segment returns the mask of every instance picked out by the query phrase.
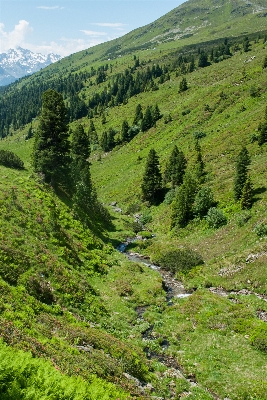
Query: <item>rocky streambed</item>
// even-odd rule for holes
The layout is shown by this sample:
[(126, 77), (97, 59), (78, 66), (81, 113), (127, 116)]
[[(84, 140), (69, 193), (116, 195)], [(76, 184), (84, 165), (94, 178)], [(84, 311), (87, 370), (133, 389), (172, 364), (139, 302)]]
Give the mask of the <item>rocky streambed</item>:
[[(142, 336), (144, 343), (144, 351), (148, 359), (154, 359), (163, 364), (167, 368), (164, 373), (164, 377), (180, 379), (185, 379), (190, 385), (190, 387), (199, 386), (193, 375), (186, 375), (175, 357), (169, 355), (166, 350), (168, 349), (169, 345), (167, 338), (159, 338), (153, 331), (153, 325), (150, 325), (146, 330), (142, 332)], [(166, 294), (166, 302), (171, 307), (173, 298), (184, 298), (190, 296), (192, 292), (187, 291), (181, 282), (174, 278), (174, 277), (169, 271), (165, 270), (158, 266), (151, 263), (149, 257), (133, 252), (128, 252), (127, 247), (133, 240), (129, 239), (118, 246), (117, 250), (125, 254), (130, 261), (141, 263), (154, 270), (158, 271), (162, 278), (162, 286)], [(150, 347), (147, 343), (160, 339), (161, 352), (151, 351)], [(145, 321), (143, 316), (147, 307), (143, 306), (135, 308), (140, 322)], [(170, 399), (176, 398), (175, 385), (174, 381), (170, 381)], [(135, 384), (143, 391), (147, 392), (147, 388), (151, 392), (151, 385), (149, 384), (144, 386), (141, 382)], [(209, 391), (208, 393), (216, 400), (220, 398)], [(184, 394), (185, 398), (191, 392), (188, 392)]]

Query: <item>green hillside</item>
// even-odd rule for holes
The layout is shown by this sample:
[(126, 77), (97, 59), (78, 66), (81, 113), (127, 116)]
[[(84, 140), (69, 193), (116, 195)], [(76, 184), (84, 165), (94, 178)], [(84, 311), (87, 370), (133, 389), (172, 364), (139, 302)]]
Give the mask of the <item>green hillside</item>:
[[(29, 77), (24, 78), (0, 90), (0, 216), (1, 222), (0, 255), (0, 399), (200, 399), (267, 400), (266, 360), (267, 346), (267, 245), (266, 188), (267, 142), (266, 85), (267, 57), (266, 0), (246, 2), (239, 0), (232, 2), (205, 0), (201, 1), (189, 0), (155, 22), (115, 40), (72, 55)], [(98, 199), (79, 209), (70, 185), (54, 185), (34, 168), (32, 155), (40, 134), (42, 94), (50, 88), (61, 94), (68, 111), (69, 143), (82, 125), (90, 141), (90, 171)], [(152, 149), (157, 155), (152, 170), (162, 174), (162, 185), (150, 197), (144, 177)], [(175, 145), (184, 159), (183, 173), (178, 183), (173, 181), (171, 155)], [(163, 268), (159, 271), (122, 254), (115, 248), (128, 240), (128, 250)], [(248, 155), (245, 173), (240, 158), (241, 150)], [(237, 175), (240, 170), (241, 192), (237, 195)], [(73, 185), (82, 183), (76, 175)]]

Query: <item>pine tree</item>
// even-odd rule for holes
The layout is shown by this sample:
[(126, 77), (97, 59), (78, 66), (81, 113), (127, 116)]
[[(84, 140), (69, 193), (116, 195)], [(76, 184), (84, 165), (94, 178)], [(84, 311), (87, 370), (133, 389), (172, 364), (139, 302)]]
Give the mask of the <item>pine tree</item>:
[(184, 179), (183, 183), (180, 187), (175, 198), (172, 206), (171, 227), (185, 227), (192, 217), (193, 215), (193, 205), (196, 192), (197, 184), (194, 177), (191, 173), (187, 173)]
[(140, 104), (138, 104), (135, 111), (135, 117), (134, 115), (133, 125), (137, 125), (141, 122), (143, 118), (142, 107)]
[(143, 177), (143, 181), (141, 186), (143, 198), (146, 202), (147, 201), (152, 204), (156, 203), (159, 197), (160, 192), (162, 187), (162, 177), (159, 166), (159, 159), (157, 154), (155, 150), (151, 149), (149, 152), (147, 159), (144, 176)]
[(70, 156), (70, 149), (68, 137), (67, 109), (66, 108), (61, 94), (51, 89), (50, 89), (43, 93), (42, 100), (42, 110), (39, 119), (39, 126), (36, 133), (33, 154), (33, 166), (35, 171), (42, 174), (44, 176), (44, 180), (54, 186), (68, 181)]
[(164, 181), (167, 182), (171, 182), (172, 188), (174, 188), (182, 184), (187, 164), (187, 162), (183, 152), (178, 150), (178, 147), (175, 145), (170, 156), (170, 158), (167, 164), (166, 169), (164, 175)]
[(152, 108), (152, 114), (153, 122), (155, 125), (156, 121), (157, 121), (161, 118), (161, 114), (159, 109), (158, 104), (154, 104), (156, 105)]
[(86, 162), (90, 155), (90, 144), (88, 135), (85, 132), (83, 127), (80, 123), (73, 132), (71, 145), (71, 149), (72, 157), (76, 159), (77, 161), (82, 159), (85, 163)]
[(249, 209), (252, 207), (253, 201), (253, 186), (251, 181), (249, 177), (248, 177), (243, 188), (241, 197), (240, 202), (242, 210), (243, 209)]
[(128, 136), (129, 128), (130, 128), (128, 123), (127, 120), (124, 120), (122, 124), (121, 133), (121, 138), (122, 142), (128, 142), (129, 140), (129, 134)]
[(237, 159), (235, 169), (234, 190), (234, 197), (236, 201), (240, 199), (241, 198), (243, 189), (247, 179), (248, 169), (250, 163), (250, 159), (248, 151), (246, 147), (243, 147), (239, 153)]
[(141, 123), (141, 130), (144, 132), (151, 128), (153, 126), (154, 122), (153, 123), (153, 118), (150, 106), (147, 106), (144, 116)]
[(186, 91), (188, 88), (187, 81), (185, 77), (183, 77), (179, 85), (179, 93)]

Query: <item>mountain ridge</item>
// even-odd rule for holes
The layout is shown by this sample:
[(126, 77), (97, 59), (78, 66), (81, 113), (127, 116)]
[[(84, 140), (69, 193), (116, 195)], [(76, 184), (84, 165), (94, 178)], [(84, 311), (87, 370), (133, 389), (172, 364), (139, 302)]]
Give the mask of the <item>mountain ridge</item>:
[(7, 85), (24, 76), (29, 75), (61, 59), (62, 57), (58, 55), (51, 53), (44, 55), (40, 53), (35, 53), (29, 50), (19, 47), (15, 49), (10, 49), (5, 53), (0, 53), (0, 86)]

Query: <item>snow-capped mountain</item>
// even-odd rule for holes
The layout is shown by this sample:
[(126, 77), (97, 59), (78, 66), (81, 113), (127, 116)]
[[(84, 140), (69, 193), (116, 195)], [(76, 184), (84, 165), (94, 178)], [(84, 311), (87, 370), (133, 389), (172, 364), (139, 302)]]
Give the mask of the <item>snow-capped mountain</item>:
[(61, 59), (62, 57), (58, 55), (52, 53), (45, 55), (38, 53), (34, 53), (29, 50), (19, 47), (16, 49), (11, 49), (6, 53), (0, 53), (0, 86), (9, 84), (22, 77), (33, 73)]

